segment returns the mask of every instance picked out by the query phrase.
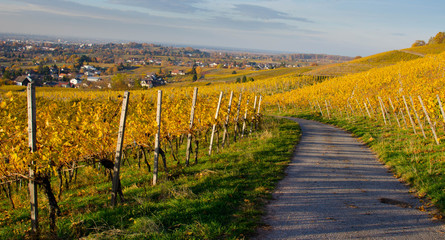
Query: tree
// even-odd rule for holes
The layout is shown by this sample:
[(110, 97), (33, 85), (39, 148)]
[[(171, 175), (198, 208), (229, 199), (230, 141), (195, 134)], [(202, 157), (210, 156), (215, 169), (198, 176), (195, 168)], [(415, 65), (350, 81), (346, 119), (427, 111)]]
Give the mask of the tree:
[(134, 82), (134, 88), (138, 89), (142, 88), (141, 82), (141, 78), (139, 77), (137, 77)]
[(202, 74), (202, 68), (199, 66), (198, 65), (195, 69), (195, 72), (198, 78), (201, 78)]
[(37, 70), (39, 71), (37, 72), (41, 75), (50, 75), (50, 70), (48, 66), (45, 66), (39, 65)]
[(194, 74), (192, 80), (193, 82), (197, 80), (198, 79), (197, 74)]
[(417, 47), (426, 45), (425, 41), (421, 40), (416, 40), (412, 45), (411, 47)]
[(106, 71), (107, 74), (111, 75), (118, 72), (119, 71), (117, 66), (116, 65), (112, 67), (109, 67)]
[(438, 44), (445, 43), (445, 32), (440, 32), (438, 33), (437, 33), (435, 37), (431, 37), (429, 40), (428, 44)]
[(126, 83), (125, 85), (125, 80), (127, 79), (127, 75), (125, 74), (121, 74), (119, 73), (115, 75), (111, 78), (111, 84), (113, 89), (126, 89), (127, 87)]
[(247, 82), (247, 77), (245, 76), (242, 77), (242, 82), (245, 83), (243, 82)]
[(80, 56), (77, 60), (77, 64), (78, 66), (82, 66), (84, 63), (91, 62), (92, 60), (91, 58), (85, 55)]
[(241, 78), (238, 77), (236, 80), (236, 83), (240, 83), (241, 82)]
[(10, 71), (6, 70), (3, 74), (3, 78), (9, 80), (12, 78), (12, 73), (11, 75)]
[(196, 68), (194, 65), (193, 67), (189, 72), (189, 74), (194, 75), (196, 75), (197, 74), (196, 69)]

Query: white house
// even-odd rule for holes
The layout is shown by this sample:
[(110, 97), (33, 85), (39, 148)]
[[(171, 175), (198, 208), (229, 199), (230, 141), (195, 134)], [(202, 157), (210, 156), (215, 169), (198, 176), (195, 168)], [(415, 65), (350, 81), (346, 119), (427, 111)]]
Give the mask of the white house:
[(83, 65), (85, 66), (80, 67), (86, 70), (87, 71), (92, 71), (92, 72), (96, 71), (96, 68), (92, 66), (88, 65)]
[(101, 78), (99, 77), (89, 77), (88, 76), (87, 81), (93, 82), (97, 82), (101, 80)]
[(144, 87), (152, 88), (153, 87), (153, 83), (152, 80), (144, 79), (140, 81), (141, 86)]
[(82, 80), (81, 80), (77, 78), (74, 78), (70, 80), (70, 83), (76, 85), (80, 84), (81, 82), (82, 84)]
[(185, 72), (182, 70), (173, 70), (171, 73), (171, 75), (185, 75)]

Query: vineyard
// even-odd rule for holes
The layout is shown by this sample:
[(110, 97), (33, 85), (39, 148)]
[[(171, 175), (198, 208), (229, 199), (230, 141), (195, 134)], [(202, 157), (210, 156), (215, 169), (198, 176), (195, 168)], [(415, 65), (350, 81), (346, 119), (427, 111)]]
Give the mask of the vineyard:
[[(423, 57), (398, 51), (394, 51), (354, 61), (368, 66), (371, 70), (339, 77), (301, 75), (302, 71), (282, 70), (279, 76), (261, 70), (252, 82), (177, 88), (165, 87), (160, 90), (140, 90), (128, 92), (104, 91), (56, 91), (44, 88), (13, 89), (0, 92), (0, 179), (3, 217), (0, 221), (0, 238), (31, 238), (41, 233), (45, 236), (68, 238), (79, 238), (91, 234), (100, 239), (103, 232), (107, 232), (109, 238), (121, 238), (129, 234), (135, 239), (148, 236), (152, 238), (240, 238), (259, 224), (261, 198), (266, 198), (280, 177), (298, 137), (297, 127), (283, 120), (273, 120), (263, 115), (265, 111), (309, 117), (362, 131), (358, 134), (368, 145), (380, 147), (379, 154), (384, 159), (395, 156), (396, 160), (387, 164), (395, 169), (395, 174), (414, 186), (420, 195), (427, 196), (441, 208), (445, 208), (444, 180), (443, 141), (445, 137), (445, 112), (442, 105), (445, 100), (445, 53)], [(223, 216), (219, 222), (213, 219)], [(228, 187), (216, 188), (220, 184)]]
[[(34, 91), (29, 86), (26, 92), (8, 92), (1, 95), (0, 164), (0, 177), (4, 195), (8, 200), (10, 207), (15, 208), (24, 204), (23, 194), (25, 185), (29, 182), (35, 193), (29, 196), (37, 195), (37, 185), (44, 189), (40, 196), (29, 200), (35, 209), (43, 208), (48, 209), (49, 221), (49, 232), (55, 232), (57, 224), (56, 217), (62, 215), (63, 208), (58, 204), (73, 188), (78, 188), (77, 178), (83, 179), (82, 173), (90, 174), (95, 169), (108, 175), (108, 184), (112, 182), (111, 206), (116, 206), (118, 201), (125, 203), (125, 190), (121, 185), (126, 179), (120, 177), (120, 165), (130, 165), (142, 170), (143, 174), (151, 173), (149, 179), (144, 175), (145, 182), (155, 185), (160, 181), (164, 183), (175, 176), (181, 169), (197, 165), (201, 160), (220, 152), (242, 139), (250, 136), (259, 130), (265, 128), (262, 124), (262, 94), (279, 91), (283, 92), (304, 85), (311, 84), (312, 78), (296, 78), (291, 75), (285, 75), (281, 77), (242, 84), (222, 85), (215, 87), (185, 88), (126, 92), (60, 91)], [(32, 224), (31, 235), (38, 233), (38, 213), (31, 212)], [(29, 136), (31, 129), (29, 122), (35, 122), (35, 146), (30, 149)], [(29, 111), (30, 107), (35, 108), (35, 120), (29, 120)], [(48, 206), (38, 206), (39, 198), (48, 200)], [(30, 103), (30, 95), (35, 95), (34, 106)], [(9, 218), (4, 218), (2, 224), (7, 226)]]
[(445, 115), (443, 104), (445, 97), (445, 53), (430, 55), (410, 61), (404, 61), (392, 66), (374, 69), (364, 72), (331, 79), (315, 85), (279, 94), (269, 96), (265, 99), (269, 106), (274, 105), (278, 111), (293, 115), (312, 118), (341, 126), (351, 131), (374, 149), (385, 163), (393, 169), (395, 175), (411, 185), (420, 197), (426, 197), (441, 209), (445, 209), (444, 177), (445, 161), (444, 147), (445, 131)]
[[(379, 113), (383, 108), (382, 118), (386, 119), (391, 116), (395, 119), (405, 122), (415, 113), (422, 124), (429, 116), (436, 125), (444, 123), (444, 117), (441, 113), (440, 102), (445, 96), (443, 89), (443, 83), (445, 76), (445, 54), (431, 55), (424, 58), (400, 63), (396, 65), (383, 68), (378, 68), (362, 73), (340, 77), (312, 86), (294, 90), (281, 94), (276, 94), (267, 98), (268, 103), (286, 107), (293, 106), (300, 108), (307, 108), (318, 109), (320, 113), (328, 117), (329, 113), (335, 114), (364, 115), (377, 118)], [(411, 108), (407, 108), (407, 98), (410, 104)], [(422, 107), (421, 101), (425, 103)]]
[[(420, 58), (419, 54), (421, 51), (416, 48), (401, 50), (395, 50), (381, 53), (366, 57), (356, 59), (348, 62), (331, 65), (322, 66), (313, 70), (308, 72), (307, 74), (312, 75), (342, 76), (343, 75), (362, 72), (370, 70), (374, 68), (378, 68), (392, 65), (402, 61), (408, 61)], [(428, 50), (425, 48), (424, 52)]]

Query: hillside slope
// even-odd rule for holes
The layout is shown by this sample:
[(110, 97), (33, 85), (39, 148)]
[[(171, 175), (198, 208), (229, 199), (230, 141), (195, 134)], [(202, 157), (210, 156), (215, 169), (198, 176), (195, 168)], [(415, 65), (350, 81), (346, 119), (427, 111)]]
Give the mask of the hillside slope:
[(403, 61), (391, 66), (380, 68), (375, 68), (365, 72), (332, 78), (321, 83), (280, 94), (265, 97), (265, 104), (274, 105), (279, 109), (292, 109), (292, 111), (311, 111), (317, 120), (326, 120), (346, 128), (370, 144), (384, 162), (391, 167), (395, 174), (415, 189), (419, 196), (426, 196), (436, 206), (445, 211), (445, 143), (445, 121), (440, 109), (445, 98), (445, 52), (438, 54), (430, 54), (411, 61)]
[(441, 53), (445, 51), (445, 44), (434, 44), (418, 47), (408, 48), (399, 50), (395, 50), (381, 53), (343, 63), (321, 66), (313, 70), (306, 73), (306, 74), (311, 75), (336, 76), (340, 76), (353, 73), (357, 73), (367, 71), (373, 68), (378, 68), (393, 65), (399, 62), (404, 61), (408, 61), (423, 57), (424, 56), (430, 54), (437, 54)]
[[(412, 61), (400, 62), (394, 65), (381, 68), (375, 68), (368, 71), (330, 79), (322, 83), (288, 92), (282, 95), (278, 94), (270, 98), (271, 102), (275, 99), (287, 99), (287, 101), (308, 104), (308, 100), (313, 101), (328, 99), (332, 99), (332, 104), (344, 108), (353, 97), (361, 101), (365, 98), (373, 98), (376, 102), (376, 96), (385, 96), (400, 97), (401, 95), (424, 96), (430, 98), (428, 102), (435, 103), (436, 94), (439, 94), (445, 100), (444, 83), (445, 52), (437, 55), (429, 55)], [(395, 103), (396, 108), (400, 102)], [(427, 104), (427, 108), (432, 107)]]
[(430, 54), (437, 54), (441, 53), (445, 51), (445, 44), (432, 44), (423, 46), (409, 48), (405, 49), (402, 49), (402, 51), (406, 51), (414, 53), (417, 53), (425, 55)]

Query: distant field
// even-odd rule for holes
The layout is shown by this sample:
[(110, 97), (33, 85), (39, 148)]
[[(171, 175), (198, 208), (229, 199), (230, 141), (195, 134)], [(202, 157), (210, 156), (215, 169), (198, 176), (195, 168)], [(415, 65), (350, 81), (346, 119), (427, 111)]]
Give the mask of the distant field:
[(19, 91), (23, 91), (27, 88), (25, 86), (9, 85), (2, 85), (4, 86), (0, 86), (0, 92), (6, 92), (13, 91), (11, 92)]

